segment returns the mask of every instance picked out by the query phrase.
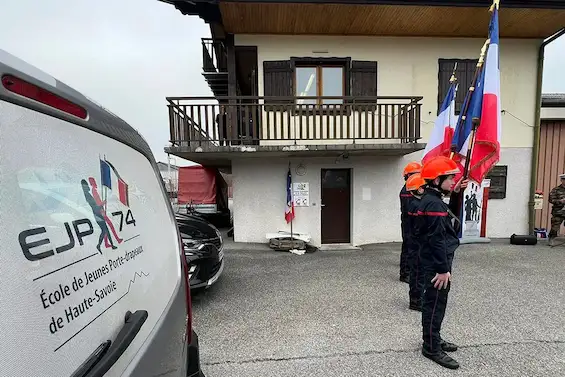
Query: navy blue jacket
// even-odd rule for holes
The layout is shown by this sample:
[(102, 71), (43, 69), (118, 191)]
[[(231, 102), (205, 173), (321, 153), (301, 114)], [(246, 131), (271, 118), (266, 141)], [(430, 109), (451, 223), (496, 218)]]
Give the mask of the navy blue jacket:
[(407, 228), (406, 232), (408, 235), (408, 249), (411, 256), (417, 257), (419, 249), (419, 239), (416, 226), (418, 211), (421, 199), (411, 194), (410, 193), (410, 198), (407, 198), (407, 217), (405, 227)]
[(408, 210), (408, 204), (409, 200), (413, 197), (406, 189), (406, 185), (403, 185), (399, 195), (400, 200), (401, 218), (401, 222), (405, 224)]
[(425, 193), (419, 203), (415, 224), (415, 230), (421, 246), (420, 251), (420, 263), (425, 270), (436, 273), (450, 273), (455, 251), (459, 245), (458, 228), (458, 219), (454, 221), (452, 214), (458, 216), (458, 206), (460, 193), (452, 193), (449, 207), (442, 199), (442, 194), (438, 191), (432, 188), (427, 188)]

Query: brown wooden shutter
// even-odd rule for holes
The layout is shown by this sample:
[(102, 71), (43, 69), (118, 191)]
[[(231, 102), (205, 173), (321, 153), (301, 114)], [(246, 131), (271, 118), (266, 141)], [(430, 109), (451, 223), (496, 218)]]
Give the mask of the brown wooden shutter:
[[(265, 104), (273, 103), (282, 104), (290, 104), (294, 102), (290, 97), (294, 97), (294, 75), (293, 64), (289, 59), (284, 61), (264, 61), (263, 64), (264, 86), (264, 97), (286, 97), (285, 99), (275, 100), (269, 100), (265, 99)], [(273, 110), (273, 108), (269, 106), (266, 110)]]
[(438, 114), (442, 103), (446, 95), (450, 85), (449, 80), (456, 62), (457, 62), (457, 66), (456, 77), (459, 83), (456, 97), (455, 110), (456, 116), (460, 113), (466, 95), (472, 82), (478, 60), (474, 59), (439, 59), (438, 86), (438, 103), (437, 110)]
[[(447, 94), (450, 85), (449, 81), (452, 74), (455, 63), (455, 60), (451, 60), (439, 59), (438, 85), (437, 111), (437, 115), (439, 115), (439, 112), (444, 99)], [(456, 100), (456, 113), (458, 113), (457, 102)], [(459, 85), (458, 91), (462, 89), (462, 85)]]
[(351, 63), (350, 75), (351, 83), (350, 95), (354, 97), (377, 97), (377, 61), (357, 61), (353, 60)]

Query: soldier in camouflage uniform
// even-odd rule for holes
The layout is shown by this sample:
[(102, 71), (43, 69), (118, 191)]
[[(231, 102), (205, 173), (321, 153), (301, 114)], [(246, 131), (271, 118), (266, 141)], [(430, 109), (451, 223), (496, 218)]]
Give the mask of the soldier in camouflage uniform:
[(561, 225), (565, 220), (565, 174), (560, 174), (561, 183), (562, 184), (552, 189), (549, 196), (549, 202), (552, 206), (551, 230), (549, 234), (549, 239), (550, 245), (554, 238), (558, 236)]

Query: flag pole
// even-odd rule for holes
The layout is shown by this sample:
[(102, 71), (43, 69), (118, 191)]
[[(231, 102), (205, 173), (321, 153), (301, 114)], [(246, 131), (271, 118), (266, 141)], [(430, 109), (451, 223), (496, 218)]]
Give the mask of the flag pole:
[[(468, 95), (466, 95), (459, 117), (457, 122), (456, 129), (463, 123), (465, 122), (467, 114), (469, 109), (469, 105), (472, 97), (474, 93), (476, 83), (479, 76), (480, 71), (482, 67), (482, 63), (484, 60), (484, 54), (486, 53), (486, 49), (490, 40), (487, 39), (481, 49), (480, 57), (475, 70), (471, 85), (468, 90)], [(452, 143), (450, 159), (451, 158), (452, 160), (456, 151)]]
[[(480, 117), (472, 117), (472, 127), (470, 135), (470, 144), (467, 150), (463, 176), (461, 180), (468, 179), (472, 154), (475, 144), (476, 132), (480, 124)], [(472, 86), (469, 90), (469, 100), (466, 104), (465, 115), (466, 115), (471, 98), (474, 93), (476, 82), (478, 80), (479, 74), (484, 67), (483, 66), (488, 48), (490, 44), (490, 25), (488, 38), (481, 49), (481, 53), (476, 68)], [(459, 237), (463, 237), (463, 226), (465, 219), (465, 201), (462, 194), (461, 200), (460, 217), (460, 222), (461, 226), (459, 230)], [(495, 6), (497, 10), (499, 6), (499, 0), (493, 0), (493, 3), (488, 11), (493, 13)], [(465, 120), (465, 118), (461, 116), (458, 123)], [(477, 182), (480, 189), (482, 186), (482, 182)], [(452, 157), (454, 154), (455, 150), (452, 150)]]
[[(104, 199), (104, 211), (106, 214), (107, 208), (107, 188), (104, 184), (103, 186), (104, 190), (104, 195), (103, 193)], [(104, 161), (106, 164), (106, 155), (104, 155)]]
[[(455, 75), (457, 70), (458, 62), (455, 62), (453, 71), (449, 81), (450, 83), (450, 85), (455, 85), (454, 84), (457, 80), (456, 76)], [(449, 117), (448, 119), (449, 123), (450, 128), (452, 124), (452, 114), (450, 110), (449, 113)], [(454, 153), (452, 150), (450, 157), (450, 159), (453, 159), (453, 155)], [(454, 100), (455, 102), (455, 97)]]
[[(470, 136), (471, 138), (469, 147), (467, 151), (464, 169), (463, 175), (463, 179), (467, 179), (469, 174), (471, 157), (475, 144), (475, 138), (477, 129), (480, 124), (480, 118), (476, 117), (472, 117), (472, 127)], [(481, 50), (481, 54), (478, 61), (477, 66), (477, 72), (484, 69), (483, 65), (490, 41), (490, 38), (486, 40), (486, 41)], [(498, 0), (494, 0), (493, 6), (491, 6), (491, 11), (493, 8), (495, 3), (498, 3)], [(478, 182), (479, 186), (482, 182)]]
[(294, 219), (293, 207), (292, 202), (293, 204), (293, 197), (292, 180), (291, 167), (291, 163), (289, 160), (288, 166), (288, 170), (290, 177), (290, 186), (289, 191), (290, 189), (291, 202), (290, 209), (292, 216), (291, 215), (290, 225), (291, 243), (291, 247), (294, 248), (293, 225), (293, 217)]

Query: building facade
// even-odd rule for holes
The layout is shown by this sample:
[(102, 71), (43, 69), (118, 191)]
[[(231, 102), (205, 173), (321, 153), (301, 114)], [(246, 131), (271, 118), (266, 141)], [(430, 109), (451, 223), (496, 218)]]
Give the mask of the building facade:
[[(456, 100), (458, 111), (472, 79), (480, 50), (488, 35), (489, 1), (414, 2), (408, 6), (399, 1), (332, 2), (252, 1), (195, 1), (192, 6), (171, 0), (182, 13), (198, 15), (211, 24), (212, 39), (203, 39), (203, 74), (215, 94), (214, 98), (169, 97), (171, 143), (166, 152), (203, 164), (231, 170), (233, 178), (234, 239), (241, 242), (264, 242), (266, 233), (291, 230), (284, 217), (286, 202), (286, 178), (289, 166), (295, 186), (296, 205), (292, 231), (311, 234), (313, 244), (363, 244), (401, 240), (398, 193), (403, 183), (401, 172), (407, 162), (420, 159), (455, 65), (460, 89)], [(536, 100), (541, 84), (538, 73), (540, 46), (543, 40), (563, 26), (565, 2), (549, 1), (538, 7), (508, 0), (500, 11), (501, 29), (500, 54), (502, 117), (503, 122), (501, 160), (493, 172), (487, 223), (488, 237), (507, 237), (513, 233), (527, 233), (534, 131), (536, 120)], [(516, 27), (516, 20), (525, 16), (543, 21), (543, 25)]]

